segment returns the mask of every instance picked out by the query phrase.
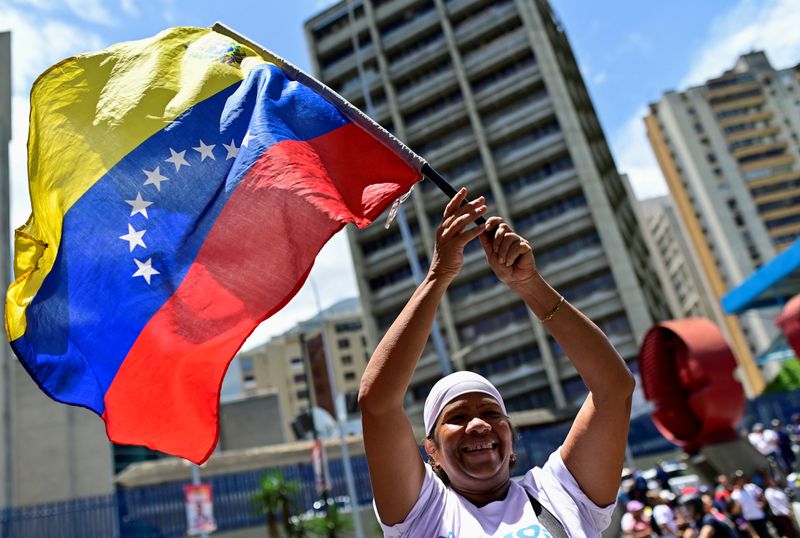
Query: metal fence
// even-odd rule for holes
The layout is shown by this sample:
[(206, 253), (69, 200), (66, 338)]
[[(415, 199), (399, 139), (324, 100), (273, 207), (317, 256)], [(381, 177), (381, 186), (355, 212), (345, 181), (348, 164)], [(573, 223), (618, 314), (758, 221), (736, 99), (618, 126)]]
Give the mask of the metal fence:
[[(184, 482), (122, 490), (113, 495), (75, 499), (59, 502), (0, 510), (0, 538), (110, 538), (178, 538), (186, 535), (186, 525), (183, 488)], [(263, 475), (272, 468), (253, 471), (216, 476), (204, 477), (204, 481), (211, 484), (214, 497), (214, 513), (220, 531), (264, 525), (264, 518), (251, 498), (258, 492)], [(544, 464), (549, 455), (563, 442), (570, 425), (566, 423), (521, 431), (515, 449), (518, 456), (517, 471)], [(800, 391), (764, 395), (749, 402), (742, 426), (777, 418), (786, 423), (792, 414), (800, 411)], [(647, 415), (632, 420), (629, 438), (629, 446), (634, 457), (674, 450), (674, 446), (661, 436)], [(318, 497), (312, 464), (305, 463), (281, 467), (284, 478), (299, 484), (295, 500), (298, 513), (307, 510)], [(351, 457), (359, 505), (369, 504), (372, 497), (365, 456)], [(330, 460), (330, 472), (333, 496), (347, 495), (342, 460)]]

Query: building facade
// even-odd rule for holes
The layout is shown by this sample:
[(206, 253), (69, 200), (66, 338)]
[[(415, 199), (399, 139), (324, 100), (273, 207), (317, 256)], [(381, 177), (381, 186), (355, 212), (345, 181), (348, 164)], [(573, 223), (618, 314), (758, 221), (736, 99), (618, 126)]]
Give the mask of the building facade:
[[(797, 67), (774, 70), (763, 51), (742, 55), (732, 69), (702, 85), (679, 92), (666, 92), (658, 102), (650, 104), (650, 112), (645, 120), (649, 139), (665, 177), (677, 210), (715, 302), (759, 267), (800, 236), (800, 141), (800, 84)], [(776, 333), (770, 319), (762, 312), (757, 316), (725, 317), (724, 330), (739, 353), (740, 365), (745, 373), (751, 394), (757, 394), (764, 385), (753, 358), (768, 348)]]
[[(313, 404), (333, 411), (329, 398), (332, 392), (327, 376), (327, 365), (322, 354), (323, 345), (330, 359), (337, 394), (343, 394), (349, 404), (356, 401), (361, 376), (369, 359), (361, 314), (356, 299), (349, 299), (334, 305), (319, 316), (303, 322), (284, 334), (273, 338), (265, 344), (238, 354), (244, 396), (249, 397), (277, 392), (281, 410), (285, 439), (293, 440), (292, 423)], [(306, 351), (301, 346), (301, 342), (306, 345)]]
[[(630, 199), (618, 174), (562, 26), (545, 0), (367, 0), (338, 3), (311, 19), (304, 26), (316, 75), (359, 108), (366, 109), (364, 86), (369, 93), (373, 117), (431, 163), (457, 188), (467, 186), (470, 198), (485, 195), (492, 214), (499, 214), (533, 242), (539, 269), (562, 294), (598, 323), (628, 361), (637, 357), (638, 343), (653, 321), (668, 316), (668, 308), (658, 292), (658, 280), (648, 265), (648, 252), (637, 225)], [(440, 306), (440, 323), (454, 368), (474, 370), (490, 377), (501, 389), (511, 410), (545, 407), (566, 408), (584, 396), (585, 388), (566, 357), (518, 297), (496, 281), (476, 240), (466, 248), (464, 268)], [(362, 230), (348, 229), (368, 339), (374, 347), (416, 287), (397, 225), (385, 230), (383, 219)], [(428, 180), (417, 185), (405, 206), (418, 258), (426, 267), (446, 199)], [(442, 374), (433, 346), (428, 346), (415, 372), (406, 404), (412, 418), (418, 419), (429, 388)]]

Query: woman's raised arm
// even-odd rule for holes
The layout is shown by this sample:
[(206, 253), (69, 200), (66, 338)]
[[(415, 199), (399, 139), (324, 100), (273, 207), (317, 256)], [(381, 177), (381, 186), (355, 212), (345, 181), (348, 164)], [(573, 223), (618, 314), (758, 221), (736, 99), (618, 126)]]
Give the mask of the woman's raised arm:
[(487, 232), (495, 231), (494, 239), (489, 239), (489, 233), (480, 237), (489, 262), (498, 277), (520, 296), (526, 304), (543, 323), (572, 363), (590, 392), (575, 419), (561, 450), (561, 456), (566, 466), (590, 499), (601, 507), (615, 502), (619, 486), (626, 445), (634, 380), (626, 365), (600, 329), (549, 285), (537, 271), (531, 246), (498, 217), (492, 217), (487, 222)]
[(403, 407), (404, 396), (416, 365), (423, 351), (430, 332), (438, 305), (448, 286), (458, 274), (463, 264), (463, 247), (483, 231), (483, 225), (470, 227), (477, 217), (486, 212), (485, 200), (481, 197), (461, 207), (467, 193), (463, 188), (448, 204), (436, 236), (436, 245), (429, 272), (378, 345), (362, 377), (359, 393), (365, 447), (375, 503), (381, 519), (386, 525), (392, 525), (403, 521), (415, 504), (422, 487), (424, 476), (423, 463), (417, 442)]

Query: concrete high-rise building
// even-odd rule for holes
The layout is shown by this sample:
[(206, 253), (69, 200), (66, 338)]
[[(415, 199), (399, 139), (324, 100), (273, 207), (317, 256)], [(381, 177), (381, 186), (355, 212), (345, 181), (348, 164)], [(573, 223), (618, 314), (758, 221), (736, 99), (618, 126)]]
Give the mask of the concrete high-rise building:
[(662, 282), (662, 290), (675, 318), (704, 317), (715, 321), (719, 326), (724, 328), (721, 307), (710, 294), (710, 289), (689, 244), (679, 218), (669, 196), (662, 196), (639, 201), (638, 205), (641, 212), (643, 229), (647, 232), (652, 243), (652, 262)]
[[(243, 389), (245, 397), (277, 392), (283, 418), (282, 422), (286, 439), (294, 439), (291, 423), (312, 405), (312, 389), (316, 397), (315, 405), (326, 409), (333, 415), (334, 411), (322, 348), (323, 339), (330, 358), (337, 392), (344, 395), (350, 405), (356, 401), (360, 380), (369, 358), (358, 301), (354, 299), (348, 299), (335, 304), (321, 314), (299, 324), (292, 329), (260, 346), (238, 354)], [(302, 340), (312, 352), (307, 358), (301, 347)]]
[[(10, 179), (9, 146), (11, 139), (11, 33), (3, 31), (0, 35), (0, 282), (4, 288), (11, 281), (10, 232)], [(13, 494), (13, 485), (10, 479), (13, 466), (11, 448), (11, 351), (4, 337), (0, 343), (0, 485), (0, 508), (10, 505)]]
[[(374, 119), (407, 143), (457, 187), (467, 186), (471, 198), (486, 195), (492, 214), (499, 214), (533, 242), (539, 269), (562, 294), (597, 322), (628, 361), (637, 357), (638, 343), (654, 320), (668, 317), (668, 308), (660, 296), (657, 277), (648, 266), (648, 252), (632, 210), (630, 197), (621, 181), (562, 26), (545, 0), (364, 0), (338, 3), (306, 22), (305, 30), (316, 75), (358, 107), (365, 109), (364, 83), (374, 106)], [(476, 240), (466, 251), (463, 271), (450, 288), (439, 309), (443, 335), (456, 369), (470, 369), (489, 376), (502, 390), (510, 411), (543, 407), (566, 408), (585, 394), (585, 388), (567, 358), (519, 298), (495, 279)], [(416, 287), (397, 225), (385, 230), (383, 218), (364, 230), (348, 229), (369, 342), (374, 346)], [(405, 206), (418, 258), (425, 267), (433, 248), (433, 238), (447, 199), (428, 181), (419, 184)], [(415, 420), (420, 417), (424, 398), (442, 371), (431, 345), (418, 363), (407, 398), (407, 409)], [(357, 56), (361, 61), (364, 81), (359, 78)]]
[[(740, 57), (733, 68), (701, 85), (679, 92), (666, 92), (658, 102), (650, 104), (650, 112), (645, 121), (650, 141), (665, 177), (677, 210), (715, 302), (759, 267), (800, 236), (800, 84), (797, 67), (775, 70), (763, 52), (751, 52)], [(776, 332), (768, 312), (762, 311), (756, 316), (725, 317), (724, 330), (732, 339), (752, 395), (760, 392), (763, 382), (752, 358), (767, 349)]]

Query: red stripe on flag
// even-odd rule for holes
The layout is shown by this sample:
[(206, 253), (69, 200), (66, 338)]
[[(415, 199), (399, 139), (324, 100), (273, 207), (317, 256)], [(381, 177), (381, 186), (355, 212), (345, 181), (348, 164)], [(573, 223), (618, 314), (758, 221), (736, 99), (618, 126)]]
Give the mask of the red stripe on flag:
[(230, 360), (257, 324), (282, 308), (301, 288), (321, 247), (348, 221), (364, 227), (377, 217), (391, 201), (409, 189), (419, 174), (360, 128), (349, 124), (308, 142), (283, 141), (273, 146), (254, 164), (224, 207), (179, 288), (147, 324), (129, 352), (105, 396), (106, 411), (104, 417), (109, 438), (118, 443), (140, 444), (200, 463), (209, 457), (218, 439), (218, 414), (219, 390)]

